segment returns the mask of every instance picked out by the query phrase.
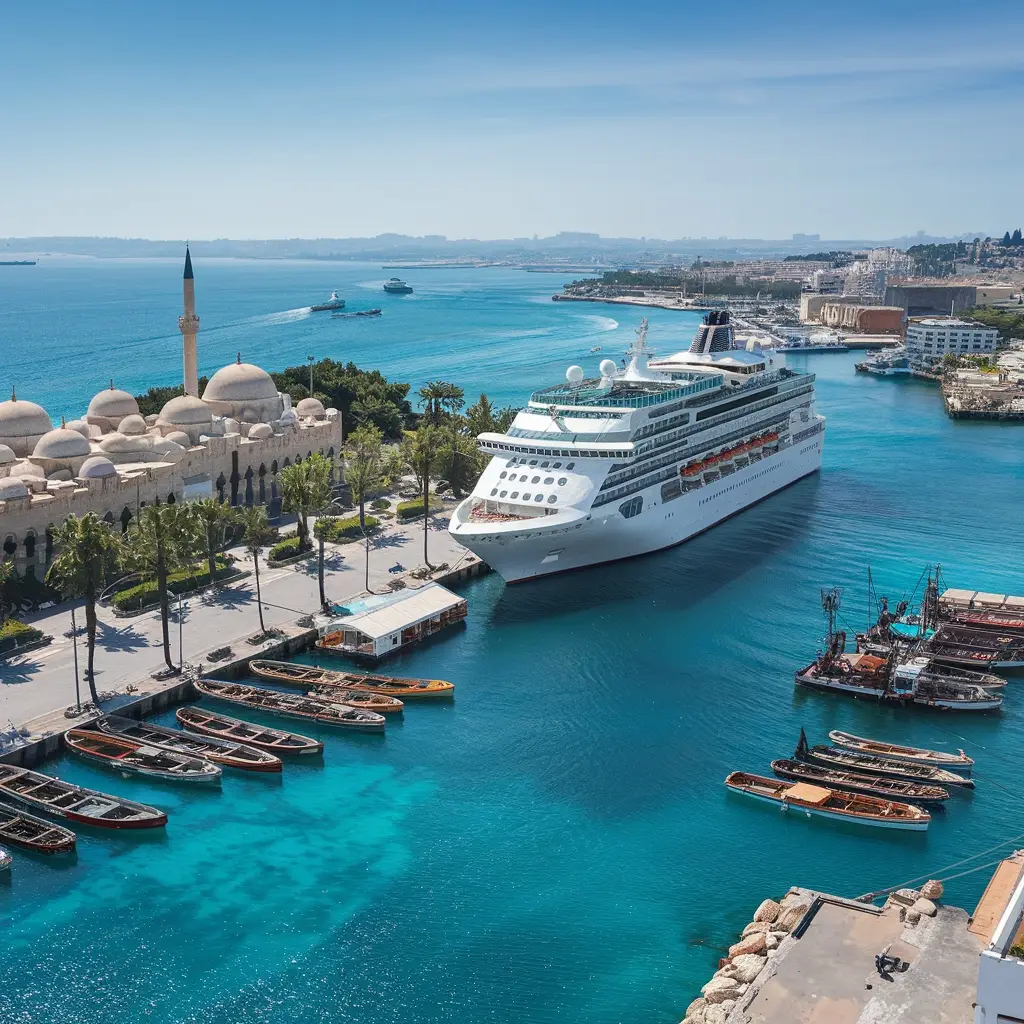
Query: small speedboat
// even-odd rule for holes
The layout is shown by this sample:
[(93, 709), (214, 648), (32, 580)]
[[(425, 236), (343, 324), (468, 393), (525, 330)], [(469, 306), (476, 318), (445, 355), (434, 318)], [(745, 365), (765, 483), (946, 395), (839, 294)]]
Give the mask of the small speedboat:
[(41, 819), (15, 807), (0, 804), (0, 840), (29, 851), (48, 855), (74, 852), (76, 844), (75, 833), (64, 827)]
[(112, 736), (85, 729), (72, 729), (64, 734), (65, 743), (71, 751), (88, 760), (127, 775), (135, 775), (165, 781), (196, 783), (215, 783), (221, 781), (222, 769), (210, 762), (119, 736)]
[(740, 772), (732, 772), (724, 782), (731, 791), (775, 804), (785, 811), (891, 829), (918, 831), (927, 830), (931, 817), (927, 811), (915, 805), (849, 792), (837, 791), (803, 782), (792, 782)]
[(339, 296), (337, 291), (333, 290), (327, 302), (310, 306), (311, 312), (337, 311), (345, 308), (345, 300)]

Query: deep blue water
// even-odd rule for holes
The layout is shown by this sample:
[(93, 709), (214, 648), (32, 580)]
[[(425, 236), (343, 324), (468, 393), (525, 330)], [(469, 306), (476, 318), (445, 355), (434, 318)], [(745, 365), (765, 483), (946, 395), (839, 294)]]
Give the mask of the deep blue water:
[[(843, 584), (845, 625), (864, 624), (866, 567), (890, 598), (912, 590), (926, 563), (939, 561), (951, 585), (1024, 593), (1020, 538), (1024, 529), (1023, 434), (1011, 426), (950, 422), (932, 386), (855, 376), (852, 354), (801, 357), (818, 375), (819, 409), (829, 417), (823, 471), (679, 548), (644, 558), (508, 589), (495, 575), (471, 584), (468, 626), (389, 664), (393, 673), (450, 678), (458, 687), (454, 704), (410, 708), (383, 738), (330, 736), (323, 764), (289, 765), (281, 780), (228, 776), (220, 793), (183, 792), (120, 779), (66, 758), (50, 767), (58, 774), (158, 803), (172, 815), (163, 839), (82, 836), (77, 863), (63, 868), (18, 856), (10, 882), (0, 889), (0, 1020), (6, 1022), (394, 1022), (676, 1021), (759, 901), (798, 883), (852, 896), (922, 876), (1024, 831), (1007, 766), (1024, 745), (1024, 677), (1012, 682), (1001, 715), (956, 717), (896, 711), (793, 689), (792, 672), (812, 657), (823, 630), (818, 587)], [(599, 345), (614, 356), (627, 342), (634, 311), (550, 303), (558, 278), (502, 270), (406, 272), (417, 294), (378, 322), (257, 319), (341, 287), (354, 306), (355, 282), (384, 279), (370, 267), (197, 263), (197, 288), (203, 321), (244, 324), (199, 336), (204, 371), (243, 349), (243, 357), (271, 366), (300, 360), (307, 350), (377, 366), (415, 382), (442, 375), (511, 403)], [(733, 769), (760, 771), (792, 749), (802, 725), (819, 742), (831, 727), (926, 745), (967, 748), (978, 760), (979, 788), (953, 798), (925, 835), (883, 833), (791, 818), (725, 793), (721, 780)], [(73, 309), (0, 314), (5, 343), (22, 347), (24, 369), (38, 340), (80, 327), (64, 341), (87, 363), (103, 364), (101, 341), (124, 353), (175, 315), (176, 266), (156, 317), (158, 264), (69, 264), (52, 278)], [(60, 378), (52, 365), (32, 368), (23, 392), (51, 407), (87, 397), (92, 385)], [(664, 352), (692, 335), (693, 316), (653, 311), (651, 342)], [(947, 899), (972, 908), (989, 873), (981, 872), (949, 882)], [(178, 338), (167, 329), (148, 365), (177, 374)], [(43, 301), (35, 292), (20, 296), (24, 311)], [(388, 301), (369, 289), (366, 305)]]

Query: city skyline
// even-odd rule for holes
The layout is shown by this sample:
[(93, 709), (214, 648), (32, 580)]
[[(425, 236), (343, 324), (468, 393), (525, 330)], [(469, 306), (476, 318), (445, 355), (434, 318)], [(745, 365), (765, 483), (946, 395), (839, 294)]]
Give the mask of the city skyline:
[(866, 4), (840, 24), (821, 18), (820, 6), (797, 1), (767, 10), (751, 3), (713, 11), (688, 5), (645, 4), (626, 15), (610, 4), (519, 5), (498, 12), (452, 2), (426, 11), (398, 2), (385, 13), (305, 2), (286, 11), (264, 3), (210, 10), (188, 2), (154, 10), (113, 3), (96, 12), (54, 3), (7, 13), (8, 45), (0, 81), (8, 97), (0, 121), (8, 146), (0, 171), (0, 233), (7, 236), (74, 235), (219, 238), (372, 237), (385, 232), (496, 240), (586, 230), (610, 237), (785, 239), (798, 232), (833, 238), (894, 238), (925, 231), (940, 236), (1016, 227), (1019, 190), (1015, 174), (1024, 145), (1008, 127), (1020, 118), (1024, 58), (1011, 43), (1024, 20), (1020, 7), (993, 1), (967, 11), (950, 3)]

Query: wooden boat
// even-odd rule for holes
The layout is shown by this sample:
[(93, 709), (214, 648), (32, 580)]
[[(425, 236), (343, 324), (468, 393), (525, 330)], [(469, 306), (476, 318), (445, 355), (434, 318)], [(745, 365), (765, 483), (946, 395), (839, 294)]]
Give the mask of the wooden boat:
[(150, 806), (75, 785), (56, 778), (13, 765), (0, 763), (0, 795), (9, 802), (77, 823), (105, 829), (146, 829), (166, 826), (167, 815), (162, 811)]
[(281, 684), (300, 687), (307, 691), (325, 685), (333, 685), (360, 692), (373, 693), (396, 697), (404, 701), (410, 700), (446, 698), (454, 695), (454, 684), (444, 680), (392, 677), (373, 674), (355, 673), (257, 658), (249, 664), (250, 671), (261, 678)]
[(270, 752), (279, 756), (313, 756), (323, 754), (323, 742), (302, 735), (283, 731), (216, 714), (203, 708), (193, 706), (176, 709), (176, 718), (180, 725), (189, 731), (207, 736), (242, 742), (246, 745)]
[(790, 759), (779, 759), (771, 762), (771, 768), (778, 777), (794, 781), (806, 782), (828, 788), (845, 790), (885, 799), (896, 799), (907, 803), (936, 804), (947, 800), (951, 794), (942, 787), (827, 768), (806, 762)]
[(118, 736), (111, 736), (85, 729), (72, 729), (64, 734), (65, 743), (70, 750), (88, 760), (127, 775), (133, 774), (164, 781), (196, 783), (214, 783), (220, 780), (222, 772), (220, 767), (207, 761)]
[(13, 859), (8, 851), (1, 847), (0, 848), (0, 873), (1, 873), (10, 869)]
[(331, 684), (323, 684), (308, 692), (307, 696), (330, 703), (347, 705), (351, 707), (364, 708), (383, 715), (401, 713), (404, 708), (403, 702), (395, 697), (368, 691), (358, 691)]
[(196, 691), (206, 696), (284, 717), (316, 722), (322, 725), (358, 731), (383, 732), (385, 725), (384, 717), (376, 713), (294, 694), (289, 694), (264, 688), (224, 682), (203, 678), (195, 682)]
[(36, 817), (20, 809), (0, 803), (0, 840), (12, 845), (37, 853), (52, 855), (73, 852), (76, 846), (76, 835), (71, 830)]
[(215, 739), (118, 716), (107, 716), (94, 723), (94, 727), (105, 733), (139, 741), (153, 746), (209, 761), (225, 766), (251, 772), (278, 773), (283, 770), (280, 758), (266, 751), (224, 739)]
[(837, 791), (803, 782), (792, 782), (740, 772), (732, 772), (725, 781), (726, 786), (732, 791), (764, 801), (774, 803), (784, 811), (802, 812), (808, 816), (816, 816), (891, 829), (925, 831), (931, 820), (930, 814), (920, 807), (911, 804), (878, 798), (857, 793)]
[(795, 760), (807, 761), (833, 769), (877, 776), (884, 776), (934, 785), (974, 788), (973, 780), (950, 770), (929, 765), (913, 764), (875, 755), (851, 751), (835, 746), (809, 746), (802, 729), (800, 739), (794, 755)]
[(828, 735), (833, 744), (848, 750), (885, 757), (896, 761), (934, 766), (954, 770), (967, 770), (968, 774), (975, 762), (962, 749), (955, 753), (951, 753), (863, 738), (838, 730), (832, 730)]

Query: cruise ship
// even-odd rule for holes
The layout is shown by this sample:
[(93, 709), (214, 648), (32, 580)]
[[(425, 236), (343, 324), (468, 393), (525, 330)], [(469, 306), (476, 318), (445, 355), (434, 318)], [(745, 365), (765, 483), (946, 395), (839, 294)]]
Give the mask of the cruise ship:
[(477, 439), (482, 451), (493, 456), (470, 496), (455, 509), (448, 529), (454, 538), (477, 554), (510, 583), (640, 555), (680, 543), (820, 468), (826, 420), (814, 409), (814, 375), (787, 368), (783, 357), (755, 346), (736, 349), (728, 311), (708, 312), (689, 350), (659, 360), (647, 345), (648, 324), (644, 319), (621, 367), (608, 358), (600, 363), (600, 377), (587, 379), (579, 366), (569, 366), (565, 382), (534, 393), (506, 433), (483, 433)]

